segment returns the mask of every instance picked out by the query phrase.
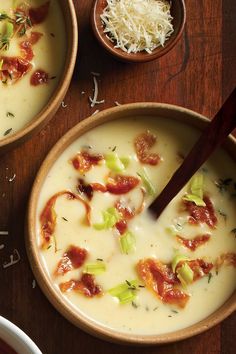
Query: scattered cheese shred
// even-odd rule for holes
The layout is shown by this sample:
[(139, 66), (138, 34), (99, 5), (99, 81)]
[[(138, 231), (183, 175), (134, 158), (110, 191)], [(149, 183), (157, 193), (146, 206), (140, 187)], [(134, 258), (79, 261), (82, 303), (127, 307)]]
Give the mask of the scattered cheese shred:
[(90, 95), (89, 97), (89, 101), (90, 99), (91, 105), (89, 105), (93, 108), (96, 104), (101, 104), (105, 102), (105, 100), (98, 101), (98, 82), (96, 76), (93, 75), (94, 88), (94, 92), (93, 99)]
[(156, 48), (160, 46), (164, 46), (165, 41), (167, 40), (174, 31), (172, 23), (173, 18), (170, 13), (171, 2), (163, 0), (107, 0), (107, 5), (100, 17), (104, 25), (104, 33), (108, 34), (111, 40), (116, 43), (115, 48), (119, 48), (128, 53), (136, 53), (142, 51), (150, 53)]
[(0, 231), (0, 235), (2, 236), (6, 236), (10, 233), (7, 231)]
[(1, 250), (6, 246), (4, 244), (0, 244), (0, 250)]
[(11, 266), (12, 266), (20, 261), (21, 258), (19, 253), (17, 249), (14, 249), (12, 254), (10, 256), (10, 262), (4, 262), (3, 264), (3, 268), (5, 268), (5, 269)]

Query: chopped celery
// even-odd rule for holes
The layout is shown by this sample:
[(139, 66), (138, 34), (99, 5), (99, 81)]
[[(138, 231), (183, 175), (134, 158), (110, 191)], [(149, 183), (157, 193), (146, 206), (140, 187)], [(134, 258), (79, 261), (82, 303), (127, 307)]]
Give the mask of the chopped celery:
[(193, 282), (194, 273), (193, 272), (189, 265), (185, 262), (180, 268), (178, 268), (177, 272), (177, 276), (181, 282), (182, 285), (185, 286), (188, 284)]
[(124, 283), (120, 284), (117, 286), (108, 290), (109, 294), (114, 297), (117, 297), (122, 305), (123, 304), (130, 302), (131, 302), (135, 299), (138, 282), (137, 280), (133, 280), (131, 281), (127, 281)]
[(113, 207), (109, 208), (105, 211), (102, 213), (103, 217), (103, 222), (100, 224), (94, 224), (93, 226), (96, 230), (100, 230), (109, 229), (113, 227), (120, 218), (118, 211)]
[(183, 200), (193, 202), (198, 206), (206, 206), (205, 202), (203, 201), (204, 200), (195, 195), (191, 194), (186, 194), (183, 198)]
[(156, 192), (155, 188), (150, 179), (148, 175), (147, 174), (146, 170), (143, 168), (141, 172), (137, 173), (141, 178), (145, 188), (148, 194), (152, 196), (155, 196)]
[(175, 271), (177, 266), (180, 261), (186, 261), (190, 259), (187, 256), (178, 254), (176, 255), (175, 256), (172, 262), (172, 269), (174, 273)]
[(84, 268), (83, 272), (89, 274), (94, 275), (98, 275), (106, 271), (106, 264), (103, 262), (97, 262), (93, 263), (87, 263)]
[(135, 236), (129, 231), (127, 231), (124, 235), (120, 236), (119, 240), (120, 242), (121, 253), (128, 254), (135, 251), (135, 247), (136, 243)]

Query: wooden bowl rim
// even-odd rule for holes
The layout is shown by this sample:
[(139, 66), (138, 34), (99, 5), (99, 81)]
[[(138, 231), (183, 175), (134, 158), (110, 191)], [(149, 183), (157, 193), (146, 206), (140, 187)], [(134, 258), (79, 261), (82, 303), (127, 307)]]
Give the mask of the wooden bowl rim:
[[(30, 137), (31, 133), (33, 134), (34, 131), (45, 122), (45, 124), (54, 116), (53, 112), (55, 112), (59, 107), (68, 89), (73, 73), (75, 65), (77, 55), (78, 45), (78, 29), (76, 13), (74, 7), (73, 0), (66, 0), (68, 8), (68, 12), (70, 19), (68, 22), (65, 18), (65, 24), (66, 32), (71, 34), (69, 45), (67, 43), (67, 50), (65, 58), (65, 66), (61, 74), (61, 77), (52, 95), (47, 103), (37, 115), (32, 118), (29, 123), (21, 129), (15, 133), (0, 140), (0, 153), (2, 148), (13, 145), (25, 138)], [(52, 115), (48, 120), (51, 113)], [(63, 13), (64, 19), (65, 17)]]
[[(38, 245), (35, 238), (36, 220), (36, 212), (38, 196), (47, 174), (56, 160), (67, 147), (80, 136), (91, 129), (106, 122), (132, 116), (149, 116), (164, 117), (168, 119), (173, 119), (202, 129), (208, 124), (209, 120), (204, 116), (191, 110), (169, 104), (153, 103), (134, 103), (111, 108), (103, 111), (82, 121), (66, 133), (55, 145), (48, 154), (40, 168), (34, 182), (29, 202), (26, 223), (25, 235), (26, 249), (33, 273), (42, 290), (54, 307), (67, 319), (75, 325), (88, 333), (105, 340), (121, 344), (144, 345), (155, 345), (179, 341), (196, 335), (216, 325), (231, 314), (236, 310), (236, 292), (218, 309), (212, 314), (205, 319), (193, 325), (183, 329), (169, 333), (158, 335), (134, 335), (122, 333), (110, 329), (85, 316), (82, 312), (78, 313), (73, 308), (56, 289), (51, 281), (47, 272), (42, 262)], [(236, 144), (236, 138), (229, 136), (225, 147), (230, 148), (235, 152)]]
[(106, 39), (104, 33), (100, 29), (100, 22), (99, 24), (96, 17), (97, 13), (97, 9), (98, 3), (102, 0), (95, 0), (92, 7), (91, 14), (90, 18), (93, 31), (95, 36), (100, 44), (112, 55), (122, 61), (132, 63), (141, 63), (151, 61), (156, 59), (164, 55), (172, 49), (177, 43), (181, 37), (183, 32), (186, 20), (186, 9), (184, 0), (175, 0), (178, 4), (180, 10), (181, 24), (177, 33), (174, 39), (170, 41), (167, 41), (164, 47), (159, 47), (154, 50), (151, 54), (142, 52), (136, 53), (131, 53), (129, 54), (125, 52), (118, 48), (114, 48), (113, 43)]

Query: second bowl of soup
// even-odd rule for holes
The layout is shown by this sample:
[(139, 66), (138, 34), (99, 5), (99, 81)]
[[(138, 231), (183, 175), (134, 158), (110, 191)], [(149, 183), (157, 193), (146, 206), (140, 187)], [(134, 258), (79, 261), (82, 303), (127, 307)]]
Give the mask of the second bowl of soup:
[(52, 0), (48, 1), (44, 0), (18, 1), (6, 0), (0, 2), (0, 105), (1, 109), (0, 120), (0, 152), (3, 152), (23, 141), (41, 128), (51, 118), (58, 108), (68, 88), (75, 64), (77, 48), (77, 28), (76, 17), (72, 0), (62, 1)]

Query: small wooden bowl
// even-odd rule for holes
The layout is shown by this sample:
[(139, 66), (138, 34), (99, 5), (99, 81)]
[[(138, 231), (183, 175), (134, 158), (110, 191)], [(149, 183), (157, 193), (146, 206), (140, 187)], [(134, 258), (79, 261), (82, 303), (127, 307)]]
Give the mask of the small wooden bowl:
[(109, 40), (103, 30), (104, 28), (100, 16), (107, 4), (106, 0), (95, 0), (92, 8), (91, 15), (91, 22), (94, 34), (101, 45), (114, 57), (122, 61), (126, 62), (135, 63), (133, 62), (139, 63), (151, 61), (160, 57), (164, 55), (176, 45), (182, 34), (184, 27), (186, 19), (186, 12), (184, 0), (178, 0), (172, 1), (171, 14), (173, 18), (173, 22), (174, 32), (166, 42), (164, 47), (158, 47), (150, 54), (144, 51), (137, 53), (131, 53), (129, 54), (118, 48), (115, 48), (113, 43)]
[[(91, 319), (88, 319), (82, 312), (78, 311), (64, 299), (62, 294), (57, 291), (51, 280), (40, 255), (40, 250), (36, 238), (36, 218), (37, 204), (42, 187), (46, 177), (53, 164), (69, 145), (86, 132), (106, 122), (122, 118), (144, 116), (162, 117), (168, 119), (173, 119), (193, 126), (201, 130), (208, 124), (209, 120), (203, 116), (190, 110), (175, 106), (166, 104), (150, 103), (134, 103), (113, 108), (103, 111), (81, 122), (73, 128), (64, 136), (60, 139), (50, 152), (43, 163), (36, 177), (31, 194), (26, 224), (25, 237), (27, 254), (35, 277), (42, 290), (54, 307), (66, 318), (76, 326), (97, 337), (113, 342), (125, 344), (146, 345), (155, 345), (178, 341), (198, 334), (211, 328), (230, 315), (236, 308), (236, 290), (232, 296), (222, 306), (208, 317), (201, 321), (184, 329), (165, 334), (155, 335), (139, 335), (125, 334), (108, 328)], [(236, 140), (231, 136), (226, 141), (225, 148), (236, 162)]]
[(78, 30), (77, 21), (73, 0), (59, 0), (60, 5), (64, 16), (67, 35), (67, 52), (65, 60), (64, 69), (61, 75), (61, 78), (52, 96), (47, 104), (25, 127), (14, 134), (10, 135), (5, 138), (0, 140), (0, 155), (6, 152), (22, 143), (31, 137), (42, 129), (49, 121), (54, 115), (58, 109), (69, 87), (73, 72), (76, 60), (78, 44)]

